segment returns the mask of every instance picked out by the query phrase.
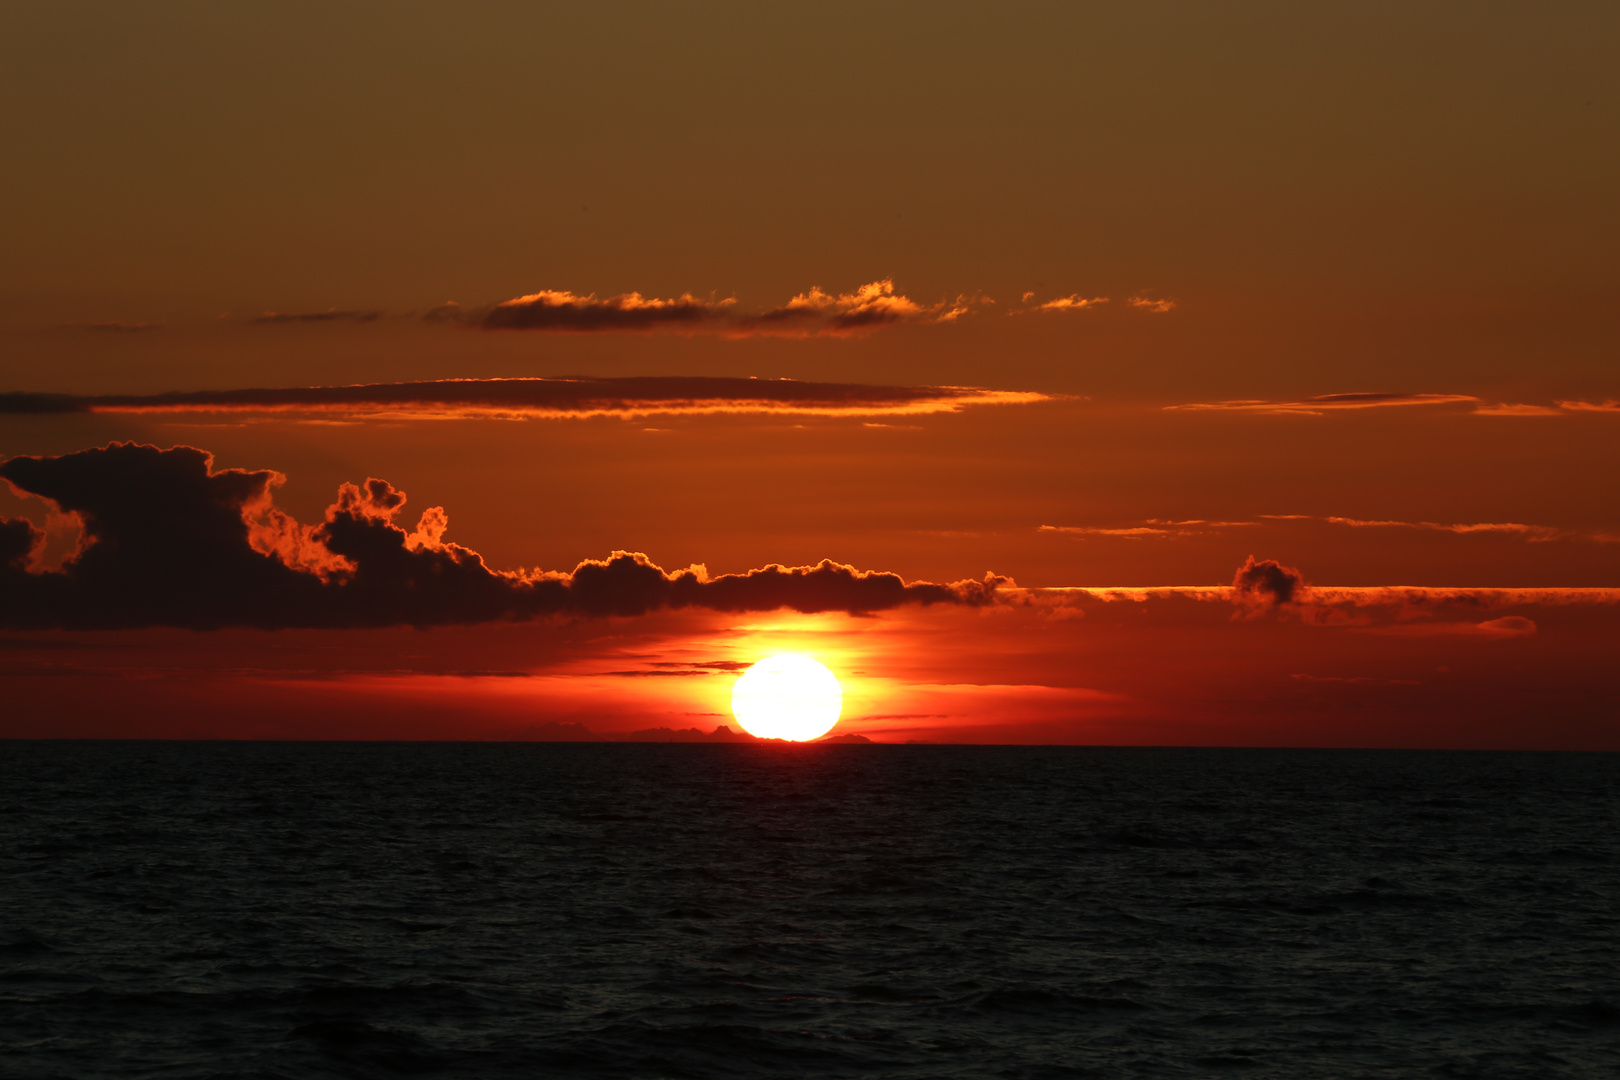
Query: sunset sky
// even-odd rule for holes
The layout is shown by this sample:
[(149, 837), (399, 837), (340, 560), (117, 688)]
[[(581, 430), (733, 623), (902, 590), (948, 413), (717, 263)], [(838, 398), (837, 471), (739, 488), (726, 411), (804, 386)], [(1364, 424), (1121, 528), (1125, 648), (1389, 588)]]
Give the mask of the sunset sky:
[(735, 726), (728, 699), (738, 671), (772, 652), (814, 655), (844, 683), (843, 733), (889, 742), (1620, 749), (1620, 9), (1611, 3), (1405, 4), (298, 4), (11, 4), (0, 11), (0, 196), (0, 618), (0, 737), (525, 739)]

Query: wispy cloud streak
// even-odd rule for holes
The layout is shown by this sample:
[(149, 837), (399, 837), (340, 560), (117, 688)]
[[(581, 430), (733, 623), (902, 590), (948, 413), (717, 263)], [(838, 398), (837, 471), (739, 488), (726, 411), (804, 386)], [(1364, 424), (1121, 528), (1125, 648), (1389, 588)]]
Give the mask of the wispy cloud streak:
[(1467, 535), (1497, 536), (1541, 543), (1562, 540), (1582, 540), (1597, 543), (1620, 542), (1620, 537), (1609, 533), (1532, 524), (1508, 522), (1444, 523), (1297, 514), (1262, 514), (1257, 520), (1229, 521), (1196, 519), (1180, 520), (1147, 519), (1138, 525), (1122, 526), (1038, 526), (1039, 532), (1076, 536), (1121, 539), (1167, 539), (1206, 536), (1237, 528), (1255, 528), (1270, 522), (1308, 522), (1359, 529), (1394, 529)]
[(1455, 404), (1478, 404), (1480, 399), (1471, 395), (1431, 393), (1343, 393), (1323, 395), (1295, 400), (1264, 400), (1250, 399), (1203, 403), (1190, 403), (1165, 406), (1166, 411), (1213, 411), (1316, 416), (1335, 411)]
[[(1079, 293), (1068, 296), (1060, 297), (1024, 308), (1012, 310), (1010, 314), (1018, 315), (1033, 313), (1058, 314), (1093, 309), (1109, 303), (1109, 297), (1086, 297)], [(1035, 292), (1025, 292), (1021, 300), (1027, 305), (1035, 297)]]
[(347, 322), (369, 323), (377, 321), (382, 313), (376, 310), (347, 310), (329, 309), (324, 311), (287, 313), (279, 312), (266, 312), (251, 319), (253, 323), (268, 324), (326, 323)]
[(0, 414), (96, 413), (224, 413), (265, 417), (313, 414), (370, 419), (528, 419), (723, 413), (840, 416), (890, 416), (953, 412), (975, 405), (1031, 403), (1048, 399), (1040, 393), (961, 387), (911, 387), (730, 378), (673, 377), (468, 379), (314, 387), (262, 388), (135, 395), (0, 394)]
[(1466, 411), (1473, 415), (1499, 417), (1541, 417), (1566, 416), (1572, 413), (1620, 413), (1620, 402), (1612, 401), (1601, 403), (1561, 400), (1552, 405), (1528, 403), (1491, 403), (1473, 395), (1434, 393), (1347, 393), (1323, 395), (1295, 400), (1242, 399), (1213, 402), (1186, 403), (1164, 406), (1165, 411), (1208, 412), (1233, 412), (1278, 415), (1297, 415), (1320, 416), (1330, 412), (1416, 406), (1470, 406)]

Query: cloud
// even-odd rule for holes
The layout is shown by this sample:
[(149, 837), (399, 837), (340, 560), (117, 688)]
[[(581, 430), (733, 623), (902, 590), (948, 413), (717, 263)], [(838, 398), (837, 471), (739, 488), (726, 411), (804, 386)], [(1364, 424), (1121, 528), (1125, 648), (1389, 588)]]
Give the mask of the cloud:
[(1620, 540), (1613, 534), (1575, 530), (1551, 526), (1506, 522), (1487, 522), (1446, 524), (1424, 521), (1372, 520), (1338, 516), (1321, 516), (1301, 514), (1261, 514), (1258, 521), (1229, 521), (1196, 519), (1180, 520), (1146, 519), (1137, 525), (1117, 527), (1040, 525), (1036, 531), (1079, 536), (1124, 539), (1168, 539), (1206, 536), (1236, 528), (1255, 528), (1269, 521), (1299, 521), (1362, 529), (1399, 529), (1448, 533), (1458, 535), (1492, 535), (1522, 539), (1533, 544), (1560, 540), (1583, 540), (1596, 543), (1612, 543)]
[(1579, 401), (1557, 401), (1556, 407), (1527, 403), (1488, 403), (1475, 396), (1458, 394), (1417, 394), (1351, 393), (1324, 395), (1297, 400), (1269, 400), (1249, 399), (1202, 403), (1189, 403), (1165, 406), (1166, 411), (1227, 411), (1282, 415), (1320, 415), (1332, 411), (1404, 406), (1473, 405), (1469, 411), (1472, 415), (1506, 417), (1530, 417), (1563, 416), (1573, 412), (1620, 412), (1620, 402), (1595, 403)]
[(1509, 615), (1476, 623), (1454, 622), (1414, 623), (1367, 628), (1366, 632), (1388, 635), (1422, 637), (1469, 637), (1493, 639), (1515, 638), (1533, 635), (1537, 632), (1537, 624), (1525, 616)]
[(1299, 570), (1270, 559), (1257, 560), (1251, 554), (1234, 576), (1229, 599), (1239, 610), (1234, 617), (1253, 618), (1272, 610), (1308, 601), (1310, 589)]
[(563, 290), (543, 290), (502, 302), (484, 311), (477, 322), (484, 329), (573, 331), (580, 332), (616, 331), (643, 331), (674, 326), (691, 327), (718, 319), (732, 301), (704, 301), (687, 294), (673, 299), (644, 298), (638, 291), (600, 299), (593, 294), (582, 296)]
[(1230, 411), (1272, 414), (1321, 415), (1326, 412), (1375, 408), (1479, 403), (1480, 399), (1471, 395), (1416, 393), (1401, 394), (1387, 393), (1345, 393), (1324, 395), (1297, 400), (1237, 400), (1207, 403), (1191, 403), (1165, 406), (1166, 411)]
[(727, 675), (737, 675), (752, 666), (749, 662), (743, 661), (720, 660), (703, 662), (654, 662), (645, 668), (586, 673), (591, 677), (602, 675), (618, 677), (681, 677)]
[(954, 300), (925, 306), (896, 291), (892, 278), (864, 284), (852, 293), (830, 294), (817, 287), (795, 296), (784, 305), (758, 314), (738, 316), (729, 331), (736, 334), (776, 334), (796, 336), (814, 334), (850, 334), (904, 322), (950, 322), (969, 312), (975, 304), (990, 303), (990, 299), (980, 296), (959, 296)]
[(1516, 523), (1443, 524), (1431, 522), (1409, 522), (1394, 520), (1365, 520), (1334, 516), (1319, 519), (1332, 524), (1356, 528), (1391, 528), (1447, 532), (1457, 534), (1493, 534), (1519, 536), (1531, 542), (1545, 542), (1570, 535), (1567, 531), (1551, 527)]
[(1558, 416), (1563, 414), (1558, 408), (1524, 403), (1508, 403), (1486, 404), (1482, 403), (1472, 410), (1475, 415), (1502, 416)]
[(121, 333), (146, 331), (160, 328), (164, 324), (158, 323), (138, 322), (132, 323), (116, 321), (101, 321), (81, 325), (77, 328), (87, 330), (110, 333)]
[[(1061, 297), (1027, 308), (1014, 310), (1010, 314), (1043, 313), (1062, 313), (1085, 310), (1109, 303), (1109, 297), (1095, 297), (1087, 298), (1080, 294), (1074, 294), (1066, 297)], [(1034, 298), (1034, 292), (1026, 292), (1022, 297), (1023, 302), (1027, 303)]]
[(711, 578), (701, 566), (667, 572), (638, 552), (614, 552), (608, 559), (583, 561), (568, 572), (491, 570), (476, 551), (442, 539), (449, 520), (440, 506), (427, 509), (412, 532), (394, 523), (406, 495), (379, 478), (345, 485), (319, 525), (303, 526), (272, 506), (271, 491), (285, 479), (273, 470), (212, 469), (212, 455), (192, 447), (117, 443), (56, 457), (15, 457), (0, 465), (0, 478), (81, 518), (85, 537), (81, 550), (55, 573), (28, 570), (44, 535), (29, 522), (0, 520), (0, 624), (15, 628), (104, 629), (165, 626), (205, 629), (229, 626), (268, 628), (436, 625), (568, 615), (638, 615), (661, 609), (690, 607), (729, 612), (778, 610), (863, 614), (907, 604), (989, 605), (1008, 580), (996, 577), (945, 584), (903, 581), (899, 576), (825, 561), (813, 566), (773, 566)]
[(964, 387), (907, 387), (734, 378), (674, 377), (463, 379), (321, 387), (259, 388), (136, 395), (77, 396), (56, 394), (0, 393), (0, 414), (99, 412), (156, 414), (202, 412), (270, 416), (295, 414), (378, 419), (519, 419), (731, 413), (844, 416), (914, 415), (958, 411), (970, 405), (1030, 403), (1049, 399), (1043, 394)]
[(1176, 520), (1146, 519), (1141, 525), (1126, 527), (1065, 526), (1040, 525), (1037, 531), (1072, 535), (1130, 539), (1163, 539), (1203, 535), (1232, 528), (1255, 527), (1258, 522), (1204, 520), (1200, 519)]
[(1378, 520), (1359, 519), (1341, 516), (1287, 515), (1260, 515), (1264, 520), (1317, 521), (1333, 525), (1361, 529), (1398, 529), (1452, 533), (1458, 535), (1492, 535), (1519, 538), (1531, 543), (1541, 543), (1559, 540), (1583, 540), (1596, 543), (1612, 543), (1620, 539), (1610, 534), (1577, 530), (1550, 526), (1508, 522), (1487, 522), (1446, 524), (1426, 521)]
[(470, 311), (451, 301), (424, 314), (426, 321), (460, 323), (488, 330), (583, 332), (714, 332), (733, 337), (776, 336), (851, 335), (905, 322), (941, 323), (955, 321), (978, 305), (994, 302), (981, 295), (963, 295), (933, 304), (923, 304), (898, 291), (892, 279), (880, 279), (845, 293), (830, 293), (816, 286), (778, 307), (752, 312), (738, 311), (734, 299), (703, 299), (687, 293), (671, 299), (649, 298), (636, 291), (598, 299), (595, 294), (580, 295), (566, 290), (543, 290)]
[(1122, 527), (1055, 526), (1041, 525), (1037, 531), (1077, 535), (1133, 539), (1150, 538), (1161, 538), (1191, 535), (1190, 530), (1149, 526)]
[(305, 312), (293, 313), (267, 312), (252, 318), (251, 322), (265, 324), (318, 323), (337, 322), (373, 322), (381, 318), (381, 312), (374, 310), (339, 310), (334, 308), (319, 312)]
[(1153, 299), (1139, 296), (1131, 298), (1129, 303), (1134, 307), (1156, 313), (1166, 313), (1174, 309), (1177, 305), (1175, 301), (1166, 299)]
[(1220, 608), (1233, 606), (1232, 621), (1245, 622), (1269, 616), (1307, 626), (1421, 637), (1500, 638), (1532, 634), (1534, 621), (1517, 612), (1551, 608), (1620, 606), (1620, 588), (1484, 588), (1405, 586), (1328, 586), (1307, 583), (1300, 571), (1271, 560), (1256, 560), (1251, 556), (1237, 572), (1232, 586), (1201, 585), (1124, 588), (1005, 588), (997, 592), (1000, 603), (1042, 609), (1058, 619), (1107, 614), (1112, 607), (1151, 605), (1172, 621), (1219, 619)]

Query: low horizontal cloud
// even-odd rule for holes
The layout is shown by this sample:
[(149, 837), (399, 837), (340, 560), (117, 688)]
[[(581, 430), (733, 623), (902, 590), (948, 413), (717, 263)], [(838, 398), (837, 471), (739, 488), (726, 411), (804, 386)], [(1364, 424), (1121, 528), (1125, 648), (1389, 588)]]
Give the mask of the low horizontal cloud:
[(1287, 515), (1260, 515), (1270, 520), (1311, 521), (1358, 529), (1392, 529), (1448, 533), (1456, 535), (1496, 536), (1519, 539), (1532, 543), (1542, 543), (1561, 540), (1573, 540), (1597, 543), (1611, 543), (1620, 541), (1620, 537), (1607, 533), (1543, 525), (1508, 522), (1445, 523), (1380, 519), (1362, 519), (1340, 516)]
[(1254, 527), (1260, 523), (1249, 521), (1228, 521), (1197, 519), (1180, 520), (1146, 519), (1141, 525), (1108, 527), (1098, 526), (1063, 526), (1041, 525), (1037, 531), (1061, 534), (1124, 539), (1161, 539), (1202, 535), (1214, 531), (1235, 528)]
[(1164, 407), (1166, 411), (1206, 411), (1241, 412), (1276, 415), (1304, 415), (1317, 416), (1336, 411), (1413, 406), (1469, 406), (1467, 411), (1473, 415), (1501, 417), (1538, 417), (1561, 416), (1583, 412), (1620, 413), (1620, 402), (1610, 401), (1603, 403), (1561, 400), (1552, 405), (1528, 403), (1491, 403), (1472, 395), (1423, 393), (1414, 394), (1366, 393), (1324, 395), (1296, 400), (1243, 399), (1214, 402), (1177, 404)]
[(105, 333), (120, 333), (141, 332), (160, 328), (163, 324), (159, 323), (141, 322), (99, 321), (80, 325), (76, 328)]
[(322, 323), (347, 322), (367, 323), (378, 320), (382, 313), (376, 310), (341, 310), (333, 308), (324, 311), (312, 312), (267, 312), (251, 318), (251, 322), (265, 324)]
[[(1620, 588), (1524, 588), (1397, 586), (1325, 586), (1308, 582), (1300, 570), (1274, 560), (1251, 557), (1239, 569), (1232, 584), (1138, 587), (1005, 588), (998, 594), (1004, 603), (1047, 607), (1069, 616), (1126, 605), (1232, 606), (1234, 621), (1277, 619), (1318, 627), (1333, 627), (1422, 636), (1492, 637), (1524, 636), (1533, 631), (1533, 620), (1513, 612), (1540, 608), (1620, 606)], [(1479, 616), (1504, 612), (1481, 621)]]
[(1510, 615), (1475, 623), (1458, 621), (1410, 623), (1366, 628), (1366, 632), (1397, 636), (1424, 637), (1452, 637), (1498, 639), (1523, 637), (1535, 634), (1538, 628), (1534, 621), (1524, 616)]
[(1546, 526), (1509, 523), (1442, 524), (1433, 522), (1410, 522), (1395, 520), (1364, 520), (1345, 517), (1329, 516), (1318, 519), (1332, 524), (1356, 528), (1386, 528), (1446, 532), (1463, 535), (1472, 534), (1494, 534), (1520, 537), (1531, 542), (1544, 542), (1572, 535), (1569, 531)]
[(729, 612), (788, 610), (863, 614), (907, 604), (987, 605), (1009, 580), (995, 577), (944, 584), (905, 581), (897, 575), (823, 561), (813, 566), (771, 565), (744, 573), (712, 577), (700, 566), (667, 572), (640, 553), (617, 551), (606, 559), (583, 561), (567, 572), (491, 570), (474, 550), (443, 540), (449, 521), (442, 507), (428, 508), (412, 531), (394, 523), (406, 496), (381, 479), (343, 485), (320, 525), (302, 525), (272, 505), (272, 489), (284, 479), (272, 470), (212, 469), (212, 455), (197, 448), (117, 443), (58, 457), (15, 457), (0, 465), (0, 478), (82, 520), (83, 544), (58, 572), (32, 569), (44, 533), (26, 519), (0, 520), (0, 625), (15, 628), (107, 629), (164, 626), (204, 629), (231, 626), (268, 628), (435, 625), (533, 618), (549, 615), (626, 616), (673, 608), (701, 608)]
[(752, 665), (745, 661), (718, 660), (699, 662), (654, 662), (644, 668), (585, 673), (591, 676), (602, 675), (620, 677), (682, 677), (727, 675), (734, 676), (748, 669)]
[(1037, 531), (1075, 536), (1133, 540), (1188, 538), (1206, 536), (1237, 528), (1255, 528), (1270, 522), (1309, 522), (1360, 529), (1391, 529), (1512, 538), (1534, 543), (1569, 540), (1603, 543), (1620, 542), (1620, 534), (1511, 522), (1442, 523), (1423, 521), (1384, 520), (1298, 514), (1268, 514), (1258, 516), (1259, 520), (1237, 521), (1194, 519), (1180, 520), (1146, 519), (1141, 524), (1126, 526), (1039, 526)]
[(732, 302), (700, 300), (688, 294), (672, 299), (645, 298), (637, 291), (599, 300), (594, 294), (582, 296), (567, 291), (544, 290), (499, 303), (481, 313), (477, 323), (487, 329), (595, 331), (614, 330), (643, 331), (675, 325), (691, 326), (718, 319)]
[(482, 308), (464, 309), (458, 304), (445, 304), (427, 313), (429, 321), (457, 322), (487, 330), (553, 331), (584, 333), (609, 332), (713, 332), (735, 337), (851, 335), (902, 323), (951, 323), (977, 306), (993, 302), (983, 296), (963, 296), (933, 303), (920, 302), (899, 291), (891, 279), (880, 279), (846, 292), (827, 292), (818, 286), (796, 295), (782, 305), (760, 311), (742, 311), (733, 299), (706, 299), (687, 294), (665, 300), (633, 292), (604, 297), (561, 290), (542, 290)]
[(0, 393), (0, 415), (87, 412), (143, 413), (230, 413), (248, 415), (316, 414), (349, 418), (405, 419), (641, 417), (654, 415), (732, 413), (840, 416), (887, 416), (953, 412), (972, 405), (1029, 403), (1048, 399), (1039, 393), (960, 387), (889, 386), (733, 378), (674, 377), (463, 379), (318, 387), (258, 388), (135, 395), (84, 395)]
[(1493, 404), (1481, 403), (1471, 411), (1476, 415), (1523, 417), (1558, 416), (1563, 414), (1559, 408), (1525, 403), (1497, 403)]
[(1139, 296), (1130, 299), (1129, 303), (1133, 307), (1155, 313), (1166, 313), (1174, 309), (1178, 305), (1173, 300), (1158, 298), (1158, 299)]
[(1203, 403), (1191, 403), (1165, 406), (1166, 411), (1219, 411), (1303, 415), (1322, 415), (1327, 412), (1379, 408), (1442, 405), (1451, 404), (1478, 404), (1480, 399), (1471, 395), (1426, 393), (1343, 393), (1324, 395), (1295, 400), (1264, 400), (1250, 399)]

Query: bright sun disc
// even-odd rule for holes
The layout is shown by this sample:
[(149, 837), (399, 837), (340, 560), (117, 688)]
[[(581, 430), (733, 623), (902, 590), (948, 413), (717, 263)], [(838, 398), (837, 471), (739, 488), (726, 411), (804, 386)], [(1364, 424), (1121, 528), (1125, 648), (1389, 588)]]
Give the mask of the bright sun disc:
[(792, 654), (782, 654), (761, 659), (739, 677), (733, 689), (732, 708), (738, 722), (748, 733), (757, 737), (804, 741), (822, 736), (836, 724), (842, 709), (842, 690), (834, 674), (824, 665), (808, 657)]

